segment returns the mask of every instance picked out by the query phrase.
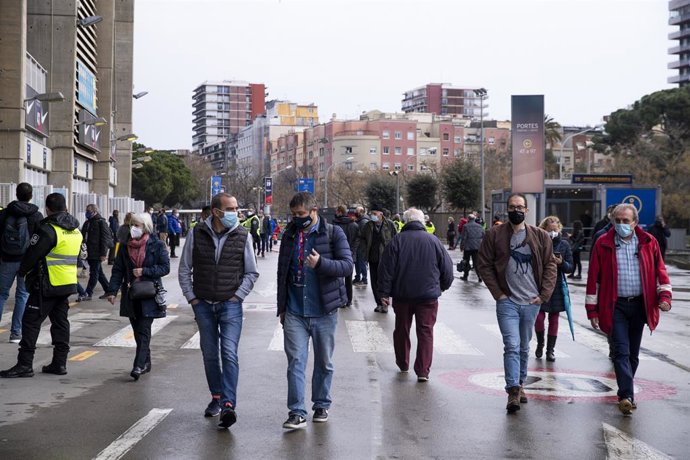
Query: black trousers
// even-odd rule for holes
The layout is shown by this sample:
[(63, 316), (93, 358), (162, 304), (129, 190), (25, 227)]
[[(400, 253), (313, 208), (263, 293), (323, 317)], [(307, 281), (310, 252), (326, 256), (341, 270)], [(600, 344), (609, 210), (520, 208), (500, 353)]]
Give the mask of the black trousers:
[(136, 349), (133, 367), (137, 367), (144, 369), (147, 365), (151, 363), (150, 351), (151, 333), (151, 329), (154, 318), (150, 318), (138, 316), (137, 318), (130, 318), (130, 323), (132, 327), (136, 344)]
[(50, 318), (51, 324), (50, 330), (53, 347), (53, 363), (60, 366), (65, 366), (69, 351), (70, 327), (68, 316), (68, 296), (62, 297), (42, 297), (38, 292), (31, 292), (25, 310), (22, 321), (22, 337), (19, 345), (18, 364), (23, 366), (32, 367), (37, 341), (42, 324), (46, 318)]
[(475, 271), (480, 279), (481, 279), (477, 271), (476, 272), (478, 254), (478, 250), (465, 250), (463, 253), (463, 259), (465, 262), (465, 267), (463, 275), (464, 278), (467, 278), (470, 270), (470, 258), (472, 261), (472, 267)]
[(180, 236), (181, 235), (177, 234), (170, 233), (168, 235), (170, 250), (170, 256), (175, 256), (175, 248), (179, 246)]
[(100, 284), (104, 291), (107, 292), (109, 285), (109, 281), (105, 275), (103, 271), (100, 259), (87, 259), (89, 267), (89, 277), (86, 289), (87, 295), (91, 296), (97, 284), (101, 283)]
[(381, 300), (378, 289), (378, 270), (379, 262), (375, 262), (369, 261), (369, 266), (371, 286), (377, 306), (382, 305)]
[(349, 275), (344, 278), (345, 282), (346, 292), (347, 292), (348, 306), (351, 306), (353, 297), (353, 284), (352, 274)]

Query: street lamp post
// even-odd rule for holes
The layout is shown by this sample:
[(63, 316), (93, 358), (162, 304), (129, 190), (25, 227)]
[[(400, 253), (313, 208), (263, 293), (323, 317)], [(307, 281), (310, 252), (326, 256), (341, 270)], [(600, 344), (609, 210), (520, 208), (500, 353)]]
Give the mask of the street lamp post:
[[(568, 136), (562, 141), (560, 145), (559, 162), (559, 179), (563, 180), (563, 153), (564, 145), (571, 139), (576, 136), (592, 131), (598, 131), (602, 129), (603, 125), (596, 125), (595, 127), (591, 127), (578, 132), (572, 134)], [(574, 149), (572, 149), (574, 153)]]
[(400, 175), (399, 177), (400, 172), (396, 170), (392, 171), (389, 171), (389, 175), (397, 177), (396, 178), (396, 213), (400, 215)]
[(346, 163), (353, 160), (355, 158), (352, 156), (346, 158), (343, 162), (337, 163), (332, 163), (326, 171), (325, 178), (324, 187), (325, 185), (324, 192), (325, 190), (324, 199), (324, 208), (328, 208), (328, 176), (330, 171), (335, 165), (340, 164)]
[(484, 101), (488, 96), (488, 91), (484, 88), (481, 88), (474, 90), (475, 95), (480, 98), (480, 160), (481, 192), (481, 216), (483, 221), (485, 221), (485, 170), (484, 147), (484, 126), (483, 122), (484, 110)]

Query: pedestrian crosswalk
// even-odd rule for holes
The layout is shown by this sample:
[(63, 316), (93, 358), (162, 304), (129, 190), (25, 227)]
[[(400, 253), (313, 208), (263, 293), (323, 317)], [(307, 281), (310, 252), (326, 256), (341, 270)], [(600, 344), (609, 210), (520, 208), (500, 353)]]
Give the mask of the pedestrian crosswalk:
[[(99, 347), (136, 347), (136, 344), (131, 326), (126, 326), (115, 333), (96, 343), (94, 346)], [(151, 329), (151, 336), (155, 335), (171, 322), (178, 317), (174, 315), (168, 315), (168, 316), (154, 320)]]

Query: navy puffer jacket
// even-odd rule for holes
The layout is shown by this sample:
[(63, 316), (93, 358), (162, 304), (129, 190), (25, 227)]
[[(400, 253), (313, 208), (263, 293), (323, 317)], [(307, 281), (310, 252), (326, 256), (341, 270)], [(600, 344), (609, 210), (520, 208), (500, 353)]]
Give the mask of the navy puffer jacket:
[[(341, 228), (326, 223), (323, 218), (319, 218), (316, 240), (314, 248), (320, 255), (320, 259), (315, 271), (320, 281), (321, 301), (324, 308), (328, 313), (347, 304), (347, 295), (344, 282), (344, 276), (351, 276), (353, 268), (353, 260), (350, 248), (345, 234)], [(281, 240), (278, 265), (277, 311), (278, 315), (286, 311), (288, 298), (288, 277), (291, 257), (296, 240), (297, 230), (293, 223), (289, 223)], [(329, 234), (332, 234), (332, 241), (329, 242)]]
[(542, 304), (540, 310), (548, 313), (565, 311), (565, 296), (564, 289), (568, 289), (566, 280), (566, 276), (572, 273), (574, 267), (571, 247), (569, 242), (560, 236), (553, 240), (553, 253), (560, 252), (564, 263), (557, 267), (557, 274), (556, 285), (549, 301)]

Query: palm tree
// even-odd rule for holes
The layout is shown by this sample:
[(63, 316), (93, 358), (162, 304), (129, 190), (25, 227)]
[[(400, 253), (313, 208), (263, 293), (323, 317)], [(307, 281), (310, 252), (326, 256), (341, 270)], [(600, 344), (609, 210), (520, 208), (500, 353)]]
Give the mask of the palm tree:
[(558, 142), (562, 141), (561, 125), (557, 122), (551, 117), (546, 113), (544, 117), (544, 122), (545, 144), (551, 148)]

